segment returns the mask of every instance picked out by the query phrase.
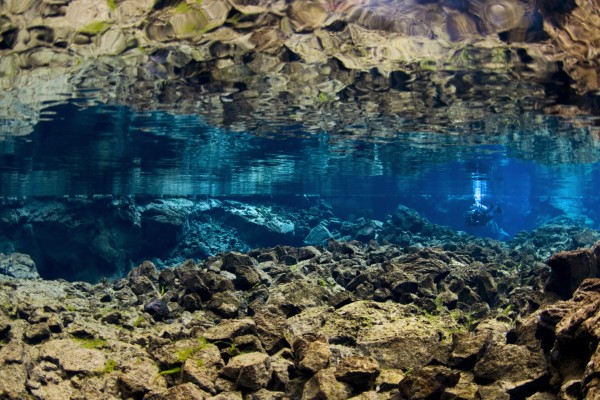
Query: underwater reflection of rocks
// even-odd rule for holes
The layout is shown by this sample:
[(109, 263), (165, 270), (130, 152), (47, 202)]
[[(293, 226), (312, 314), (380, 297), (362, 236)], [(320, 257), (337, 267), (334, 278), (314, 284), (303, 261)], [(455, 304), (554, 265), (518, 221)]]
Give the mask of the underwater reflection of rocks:
[(9, 122), (0, 126), (4, 135), (27, 135), (48, 104), (81, 97), (84, 104), (99, 102), (129, 104), (138, 109), (203, 114), (211, 125), (247, 131), (288, 122), (290, 118), (303, 123), (306, 129), (313, 132), (325, 129), (368, 136), (372, 129), (360, 127), (383, 116), (398, 129), (408, 126), (436, 131), (474, 121), (483, 122), (499, 113), (510, 115), (506, 120), (529, 110), (563, 115), (576, 121), (580, 115), (597, 115), (598, 109), (598, 37), (598, 5), (590, 1), (546, 2), (506, 0), (482, 1), (304, 1), (246, 2), (213, 0), (202, 2), (139, 2), (132, 0), (97, 2), (67, 0), (55, 3), (30, 1), (19, 7), (13, 2), (0, 2), (0, 79), (5, 92), (0, 99), (0, 119)]

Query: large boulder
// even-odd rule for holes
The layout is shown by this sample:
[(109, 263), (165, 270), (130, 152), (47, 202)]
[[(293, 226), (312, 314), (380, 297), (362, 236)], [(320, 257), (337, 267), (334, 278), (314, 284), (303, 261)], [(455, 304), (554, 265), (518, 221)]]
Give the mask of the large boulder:
[(58, 339), (45, 342), (40, 349), (40, 358), (54, 363), (60, 367), (65, 373), (72, 374), (92, 374), (102, 370), (108, 358), (106, 354), (100, 350), (95, 348), (85, 348), (85, 342), (81, 342), (71, 339)]
[(598, 328), (600, 319), (600, 278), (590, 278), (583, 281), (570, 300), (558, 302), (548, 306), (539, 312), (536, 335), (540, 340), (542, 348), (552, 355), (550, 359), (552, 367), (559, 373), (561, 390), (566, 393), (574, 393), (574, 397), (590, 399), (594, 398), (600, 390), (600, 382), (594, 378), (600, 371), (600, 359), (597, 345), (600, 341), (600, 332)]
[(378, 362), (374, 359), (370, 357), (354, 356), (350, 356), (341, 359), (339, 363), (336, 365), (335, 376), (338, 381), (347, 383), (354, 388), (354, 390), (359, 392), (368, 390), (374, 387), (375, 382), (380, 373)]
[(312, 335), (303, 335), (294, 342), (295, 357), (298, 362), (298, 369), (306, 373), (313, 374), (329, 366), (330, 360), (332, 353), (327, 342), (324, 337)]
[(336, 380), (334, 368), (328, 368), (318, 372), (305, 384), (302, 395), (302, 400), (320, 399), (327, 400), (343, 400), (349, 398), (352, 392), (351, 387), (347, 384)]
[(240, 387), (252, 390), (258, 390), (266, 387), (271, 379), (272, 369), (270, 357), (266, 354), (258, 352), (252, 352), (243, 354), (233, 357), (223, 369), (221, 374), (235, 381)]
[(401, 381), (400, 385), (401, 393), (409, 399), (421, 399), (438, 398), (446, 388), (455, 386), (459, 382), (460, 372), (452, 370), (446, 367), (437, 365), (439, 366), (426, 366), (411, 374), (409, 374)]
[(2, 275), (18, 279), (40, 279), (35, 263), (29, 255), (18, 253), (12, 253), (7, 255), (0, 253), (0, 275)]
[(28, 379), (27, 365), (15, 364), (0, 364), (0, 374), (2, 375), (2, 379), (0, 379), (0, 398), (14, 399), (25, 398), (29, 395), (25, 384)]
[(290, 331), (297, 337), (310, 333), (316, 333), (328, 338), (330, 343), (353, 345), (361, 355), (372, 357), (383, 369), (419, 369), (431, 363), (446, 363), (452, 349), (451, 332), (459, 328), (457, 324), (450, 316), (426, 316), (415, 307), (392, 302), (356, 301), (337, 309), (322, 307), (308, 309), (293, 317), (288, 319)]
[(482, 382), (493, 382), (500, 383), (511, 396), (529, 396), (543, 388), (547, 387), (550, 374), (549, 367), (543, 354), (539, 351), (533, 351), (526, 347), (512, 344), (497, 344), (491, 346), (476, 364), (473, 370), (476, 379)]
[(552, 255), (547, 262), (551, 269), (552, 273), (546, 286), (547, 291), (555, 292), (565, 299), (569, 298), (585, 278), (591, 278), (600, 277), (600, 242), (598, 242), (591, 248), (584, 248), (571, 251), (561, 251)]

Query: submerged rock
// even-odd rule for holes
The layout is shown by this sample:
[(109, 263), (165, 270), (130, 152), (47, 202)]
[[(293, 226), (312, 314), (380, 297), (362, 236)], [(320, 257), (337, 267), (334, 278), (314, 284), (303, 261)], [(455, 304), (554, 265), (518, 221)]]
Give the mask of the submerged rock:
[(294, 354), (297, 361), (299, 370), (309, 374), (314, 374), (323, 369), (329, 366), (332, 355), (331, 351), (325, 337), (321, 336), (316, 336), (312, 334), (308, 334), (300, 337), (295, 340), (293, 346)]
[(271, 378), (272, 371), (271, 362), (269, 356), (263, 353), (253, 352), (234, 356), (224, 368), (222, 372), (223, 375), (235, 381), (240, 387), (252, 390), (257, 390), (266, 387)]
[(412, 374), (409, 374), (406, 378), (401, 381), (400, 386), (401, 391), (407, 398), (416, 398), (420, 399), (431, 398), (439, 396), (449, 387), (454, 387), (459, 382), (460, 372), (451, 370), (443, 366), (426, 366)]
[(573, 293), (586, 278), (595, 278), (600, 276), (600, 242), (598, 242), (591, 248), (586, 248), (570, 251), (562, 251), (552, 255), (547, 262), (551, 269), (552, 273), (546, 286), (546, 290), (558, 293), (563, 298), (569, 298)]
[(551, 363), (553, 370), (557, 372), (561, 378), (558, 384), (561, 388), (561, 392), (577, 398), (593, 398), (598, 392), (598, 381), (590, 378), (594, 375), (597, 368), (597, 344), (599, 340), (596, 324), (599, 317), (598, 312), (600, 304), (600, 280), (596, 278), (590, 278), (583, 281), (571, 299), (547, 306), (537, 314), (537, 326), (536, 337), (539, 341), (539, 345), (548, 354), (552, 354)]
[(347, 383), (353, 387), (355, 391), (360, 392), (365, 390), (374, 386), (376, 380), (380, 373), (379, 365), (375, 359), (368, 357), (360, 357), (352, 356), (343, 358), (341, 360), (336, 366), (335, 376), (338, 381)]
[(203, 400), (210, 396), (210, 394), (199, 388), (195, 385), (191, 383), (186, 383), (174, 386), (165, 391), (161, 392), (151, 392), (145, 395), (143, 399), (150, 400)]
[(164, 300), (154, 298), (149, 302), (144, 305), (144, 311), (148, 312), (155, 320), (163, 320), (168, 318), (170, 313), (168, 305)]
[(345, 383), (337, 381), (335, 377), (335, 369), (329, 368), (317, 372), (305, 385), (302, 394), (302, 400), (317, 399), (324, 399), (328, 400), (339, 399), (341, 400), (350, 398), (352, 392), (350, 386)]
[(40, 279), (39, 275), (34, 262), (31, 257), (25, 254), (13, 253), (6, 255), (0, 253), (0, 276), (5, 275), (3, 276), (19, 279)]
[(530, 350), (524, 346), (507, 344), (492, 346), (488, 349), (483, 357), (478, 361), (473, 370), (475, 378), (482, 381), (499, 383), (507, 392), (513, 396), (528, 396), (545, 387), (549, 378), (549, 371), (545, 357), (541, 352)]
[(311, 229), (307, 236), (305, 237), (304, 242), (307, 245), (323, 246), (333, 237), (330, 231), (322, 224), (318, 224), (318, 225)]

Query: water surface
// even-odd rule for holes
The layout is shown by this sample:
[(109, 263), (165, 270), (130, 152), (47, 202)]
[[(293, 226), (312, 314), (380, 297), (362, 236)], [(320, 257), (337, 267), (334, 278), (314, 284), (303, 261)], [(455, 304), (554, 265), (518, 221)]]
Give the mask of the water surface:
[(328, 199), (340, 217), (351, 217), (367, 209), (377, 218), (382, 219), (400, 203), (412, 207), (434, 222), (486, 236), (489, 230), (464, 226), (464, 213), (476, 202), (499, 205), (502, 211), (494, 218), (504, 232), (511, 236), (523, 229), (531, 230), (558, 214), (576, 217), (597, 228), (599, 221), (600, 144), (585, 128), (575, 127), (556, 117), (524, 114), (493, 135), (479, 124), (472, 124), (459, 133), (451, 126), (447, 133), (420, 131), (386, 131), (384, 135), (346, 135), (338, 133), (305, 131), (299, 122), (286, 126), (263, 126), (260, 132), (227, 130), (210, 126), (200, 116), (153, 112), (138, 112), (126, 106), (91, 105), (73, 99), (65, 104), (51, 105), (43, 111), (44, 119), (37, 124), (32, 134), (20, 137), (5, 137), (0, 142), (0, 195), (4, 197), (86, 195), (116, 195), (242, 197), (249, 199), (274, 198), (285, 203), (298, 198), (318, 197)]

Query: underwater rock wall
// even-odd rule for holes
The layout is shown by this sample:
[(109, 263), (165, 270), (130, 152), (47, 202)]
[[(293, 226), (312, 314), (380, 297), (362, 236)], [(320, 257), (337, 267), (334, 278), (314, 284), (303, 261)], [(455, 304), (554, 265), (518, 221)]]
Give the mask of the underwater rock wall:
[(228, 251), (248, 252), (254, 249), (280, 245), (295, 246), (328, 246), (331, 241), (346, 242), (354, 240), (363, 243), (390, 243), (407, 247), (431, 247), (450, 248), (476, 243), (511, 255), (515, 262), (531, 263), (545, 261), (552, 253), (591, 245), (600, 239), (600, 233), (575, 220), (564, 217), (552, 219), (532, 232), (523, 231), (505, 243), (490, 239), (477, 238), (466, 233), (432, 223), (414, 210), (402, 205), (380, 220), (368, 216), (368, 209), (364, 214), (346, 218), (339, 217), (333, 207), (322, 199), (313, 199), (309, 204), (303, 197), (297, 198), (298, 204), (277, 202), (188, 197), (147, 198), (142, 196), (67, 196), (57, 198), (5, 199), (0, 209), (0, 255), (0, 275), (22, 278), (42, 278), (95, 282), (103, 278), (122, 278), (133, 266), (151, 258), (159, 268), (180, 264), (188, 259), (200, 260)]
[(290, 117), (309, 131), (327, 130), (359, 135), (402, 127), (408, 119), (429, 130), (444, 131), (452, 124), (459, 133), (469, 128), (469, 122), (483, 123), (490, 134), (515, 121), (511, 116), (533, 110), (573, 117), (598, 111), (599, 65), (598, 55), (599, 9), (597, 1), (572, 0), (567, 2), (499, 0), (479, 1), (397, 1), (313, 0), (277, 1), (197, 0), (161, 1), (105, 0), (7, 1), (0, 3), (0, 83), (5, 92), (0, 99), (2, 118), (11, 121), (5, 132), (18, 135), (29, 133), (44, 106), (74, 97), (103, 102), (129, 104), (140, 109), (163, 109), (180, 113), (200, 113), (213, 125), (239, 130), (269, 131), (270, 126), (289, 125)]
[(187, 259), (203, 259), (221, 252), (234, 250), (246, 252), (256, 248), (280, 245), (327, 245), (329, 240), (386, 240), (405, 245), (443, 243), (448, 240), (463, 242), (469, 240), (469, 236), (431, 223), (412, 210), (401, 206), (387, 222), (361, 218), (351, 221), (336, 218), (327, 202), (318, 201), (312, 206), (301, 207), (274, 203), (246, 202), (205, 198), (173, 198), (153, 199), (141, 197), (111, 196), (80, 197), (5, 201), (0, 211), (1, 240), (2, 252), (9, 254), (20, 252), (32, 256), (41, 275), (46, 279), (61, 278), (72, 280), (96, 281), (102, 277), (122, 277), (133, 266), (145, 259), (152, 259), (161, 266), (178, 264)]
[[(253, 205), (230, 201), (208, 200), (193, 201), (185, 198), (157, 199), (152, 200), (128, 197), (99, 196), (95, 197), (68, 197), (49, 199), (36, 199), (29, 201), (8, 201), (1, 210), (2, 235), (0, 239), (4, 253), (23, 252), (31, 255), (43, 277), (76, 280), (97, 281), (100, 277), (121, 276), (127, 273), (133, 264), (144, 258), (155, 258), (170, 264), (178, 263), (189, 258), (201, 259), (225, 250), (247, 251), (251, 248), (281, 243), (298, 244), (303, 242), (296, 235), (296, 226), (283, 211), (277, 212), (267, 205)], [(307, 230), (298, 224), (298, 236)], [(80, 260), (86, 260), (83, 266)]]

